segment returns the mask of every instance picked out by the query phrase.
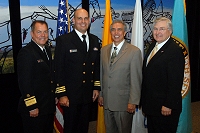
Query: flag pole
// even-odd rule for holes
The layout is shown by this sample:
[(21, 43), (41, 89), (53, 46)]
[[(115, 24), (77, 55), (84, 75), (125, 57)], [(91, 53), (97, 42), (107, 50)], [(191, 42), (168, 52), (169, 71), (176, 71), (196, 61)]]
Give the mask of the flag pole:
[(66, 6), (67, 10), (66, 8), (67, 14), (68, 26), (68, 32), (70, 32), (70, 19), (69, 12), (70, 14), (69, 10), (68, 6), (69, 8), (68, 1), (69, 0), (66, 0)]

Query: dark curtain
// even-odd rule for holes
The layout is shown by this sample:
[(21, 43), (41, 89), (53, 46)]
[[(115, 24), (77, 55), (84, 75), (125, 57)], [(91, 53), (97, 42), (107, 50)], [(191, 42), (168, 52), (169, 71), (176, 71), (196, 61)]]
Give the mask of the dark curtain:
[(186, 3), (186, 15), (188, 30), (188, 35), (189, 53), (190, 58), (191, 76), (191, 98), (192, 102), (199, 101), (200, 101), (200, 13), (199, 15), (200, 11), (199, 10), (200, 4), (199, 0), (187, 0)]

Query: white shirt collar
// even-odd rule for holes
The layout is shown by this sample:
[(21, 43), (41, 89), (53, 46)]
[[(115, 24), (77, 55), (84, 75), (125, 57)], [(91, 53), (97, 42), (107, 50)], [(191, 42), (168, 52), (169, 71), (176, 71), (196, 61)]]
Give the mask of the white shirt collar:
[(115, 46), (116, 47), (117, 47), (117, 51), (116, 49), (117, 54), (118, 54), (121, 48), (125, 41), (124, 39), (122, 42), (121, 42), (116, 46), (114, 43), (115, 42), (113, 42), (111, 50), (111, 54), (113, 51)]
[[(155, 44), (157, 45), (158, 49), (157, 51), (168, 41), (170, 37), (163, 42), (159, 44), (158, 43)], [(158, 45), (157, 44), (158, 44)]]
[(44, 51), (42, 50), (46, 47), (44, 45), (43, 47), (39, 45), (32, 39), (33, 43), (34, 41), (36, 45), (37, 44), (42, 51)]
[[(75, 31), (81, 40), (83, 41), (82, 34), (83, 36), (83, 33), (82, 33), (75, 29)], [(87, 30), (84, 34), (85, 36), (86, 34), (86, 41), (88, 38)]]

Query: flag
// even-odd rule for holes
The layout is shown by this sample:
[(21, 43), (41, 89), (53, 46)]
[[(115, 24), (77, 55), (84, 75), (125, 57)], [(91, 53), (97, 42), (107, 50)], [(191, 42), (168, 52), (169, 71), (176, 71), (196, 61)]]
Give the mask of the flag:
[[(68, 33), (70, 30), (70, 19), (67, 18), (69, 18), (68, 7), (68, 0), (59, 0), (58, 9), (57, 27), (56, 37), (57, 35), (57, 37), (64, 34)], [(54, 117), (54, 128), (56, 133), (63, 133), (63, 127), (64, 123), (63, 116), (63, 111), (61, 107), (60, 106), (59, 101), (56, 105), (56, 113)]]
[(57, 26), (57, 31), (56, 36), (61, 36), (59, 35), (66, 34), (68, 31), (68, 19), (66, 18), (70, 18), (68, 16), (69, 14), (67, 12), (68, 7), (67, 9), (68, 1), (68, 0), (67, 1), (66, 3), (66, 0), (59, 0), (58, 11)]
[(63, 112), (62, 108), (61, 108), (59, 103), (57, 103), (56, 106), (56, 112), (54, 118), (54, 128), (56, 133), (63, 133), (63, 126), (64, 122), (63, 117)]
[(180, 115), (179, 121), (177, 129), (177, 133), (191, 133), (192, 131), (192, 126), (191, 107), (191, 98), (190, 79), (190, 63), (189, 59), (188, 42), (187, 26), (186, 19), (186, 5), (185, 0), (175, 0), (174, 4), (174, 8), (172, 18), (173, 30), (173, 34), (172, 36), (177, 44), (183, 49), (183, 51), (185, 58), (185, 62), (184, 79), (182, 89), (182, 111)]
[(143, 37), (143, 22), (142, 13), (141, 4), (141, 0), (136, 0), (136, 2), (134, 12), (134, 16), (132, 25), (132, 29), (131, 44), (132, 44), (136, 46), (141, 50), (142, 56), (143, 58), (144, 54), (144, 50)]
[[(131, 44), (135, 45), (136, 46), (141, 50), (142, 56), (143, 58), (144, 54), (144, 50), (143, 37), (143, 20), (142, 15), (141, 0), (136, 0), (134, 11), (133, 23), (132, 24), (132, 29)], [(141, 110), (137, 109), (136, 108), (135, 114), (133, 116), (132, 128), (131, 133), (139, 133), (137, 132), (143, 133), (147, 133), (146, 121), (146, 117), (143, 115)]]
[[(112, 40), (110, 32), (110, 26), (112, 23), (112, 18), (111, 11), (110, 0), (106, 0), (106, 2), (105, 7), (106, 5), (105, 11), (104, 22), (104, 26), (102, 38), (102, 47), (108, 44), (112, 43)], [(98, 109), (97, 124), (97, 133), (106, 133), (104, 119), (104, 112), (103, 107), (98, 105)]]
[(102, 40), (102, 47), (108, 44), (112, 43), (112, 40), (110, 32), (110, 26), (112, 23), (112, 16), (111, 11), (110, 0), (106, 0), (106, 3), (105, 7), (106, 5), (104, 20), (104, 26)]

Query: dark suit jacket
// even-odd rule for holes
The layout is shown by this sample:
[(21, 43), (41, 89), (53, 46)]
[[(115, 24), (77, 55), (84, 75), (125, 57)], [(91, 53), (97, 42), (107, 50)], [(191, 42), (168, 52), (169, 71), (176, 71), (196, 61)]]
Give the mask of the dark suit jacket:
[(50, 50), (46, 45), (46, 50), (49, 58), (49, 62), (46, 58), (44, 54), (37, 44), (35, 44), (32, 40), (29, 44), (21, 49), (18, 55), (17, 62), (17, 68), (19, 87), (20, 90), (22, 95), (19, 102), (19, 109), (18, 107), (19, 112), (26, 114), (29, 114), (29, 111), (34, 109), (37, 108), (39, 109), (39, 114), (46, 114), (53, 113), (55, 110), (55, 92), (51, 85), (52, 85), (51, 68), (52, 64), (52, 58)]
[(149, 62), (150, 63), (146, 64), (148, 56), (154, 47), (155, 43), (151, 44), (144, 59), (143, 66), (143, 73), (142, 90), (141, 101), (142, 109), (145, 114), (152, 115), (161, 115), (161, 110), (162, 106), (168, 107), (168, 108), (172, 109), (172, 114), (174, 110), (175, 111), (181, 111), (182, 105), (182, 100), (181, 91), (183, 82), (184, 72), (184, 64), (185, 62), (183, 53), (180, 47), (174, 42), (172, 38), (170, 38), (160, 49)]
[(55, 71), (57, 87), (56, 90), (56, 96), (59, 98), (63, 96), (67, 96), (69, 99), (71, 104), (87, 103), (92, 102), (92, 98), (93, 90), (100, 90), (100, 45), (98, 39), (95, 35), (89, 34), (88, 33), (89, 39), (89, 50), (87, 53), (84, 49), (83, 44), (81, 40), (75, 31), (73, 29), (73, 31), (67, 34), (60, 36), (56, 39), (55, 60)]

